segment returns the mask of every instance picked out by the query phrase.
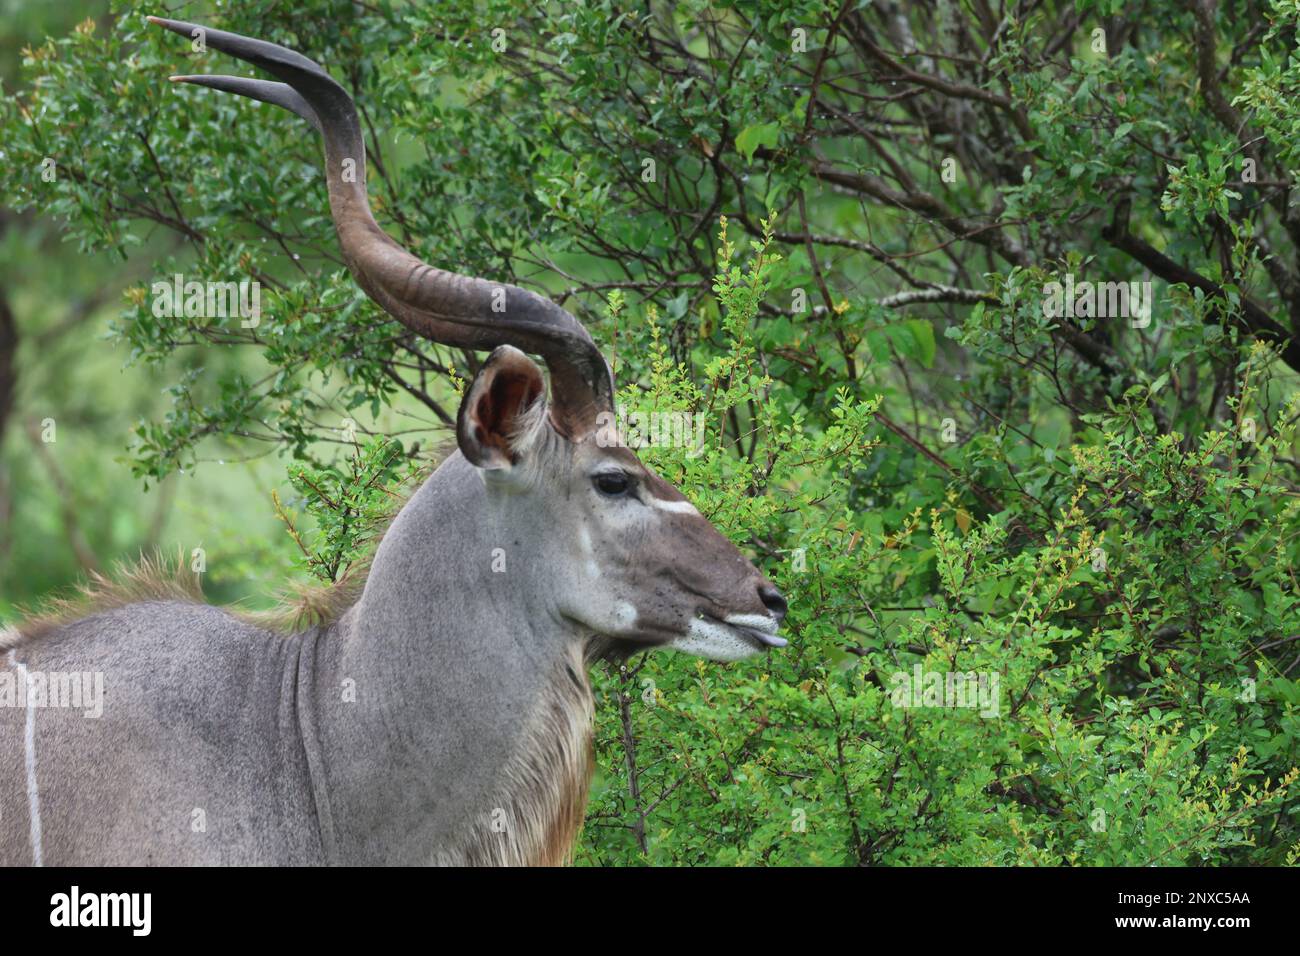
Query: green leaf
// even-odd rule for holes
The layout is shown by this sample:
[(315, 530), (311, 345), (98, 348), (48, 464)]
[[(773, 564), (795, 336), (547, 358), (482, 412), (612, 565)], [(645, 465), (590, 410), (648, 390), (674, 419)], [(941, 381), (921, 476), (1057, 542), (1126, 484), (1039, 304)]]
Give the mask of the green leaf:
[(885, 330), (891, 343), (899, 354), (919, 363), (927, 368), (932, 367), (936, 350), (936, 343), (932, 325), (928, 320), (910, 319), (887, 326)]
[(774, 122), (747, 127), (736, 136), (735, 143), (737, 151), (744, 155), (747, 162), (752, 161), (753, 154), (760, 145), (771, 149), (777, 145), (780, 129), (779, 123)]

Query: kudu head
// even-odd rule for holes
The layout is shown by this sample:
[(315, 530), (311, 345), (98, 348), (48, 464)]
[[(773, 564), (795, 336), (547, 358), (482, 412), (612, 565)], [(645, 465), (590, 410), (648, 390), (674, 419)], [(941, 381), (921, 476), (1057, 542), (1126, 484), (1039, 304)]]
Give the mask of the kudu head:
[[(328, 196), (343, 255), (357, 282), (382, 308), (420, 336), (448, 346), (491, 352), (463, 397), (456, 428), (459, 451), (479, 471), (499, 526), (517, 528), (547, 542), (545, 580), (558, 613), (583, 631), (611, 640), (616, 651), (663, 645), (717, 660), (737, 660), (786, 642), (775, 634), (787, 608), (781, 593), (674, 488), (611, 437), (614, 390), (611, 371), (581, 323), (551, 300), (515, 286), (447, 272), (420, 261), (385, 234), (372, 217), (365, 185), (365, 150), (356, 109), (349, 94), (313, 61), (280, 45), (183, 22), (152, 17), (150, 21), (263, 69), (282, 82), (227, 76), (177, 76), (172, 81), (201, 85), (281, 106), (310, 121), (324, 138)], [(550, 397), (540, 368), (524, 352), (540, 355), (550, 373)]]

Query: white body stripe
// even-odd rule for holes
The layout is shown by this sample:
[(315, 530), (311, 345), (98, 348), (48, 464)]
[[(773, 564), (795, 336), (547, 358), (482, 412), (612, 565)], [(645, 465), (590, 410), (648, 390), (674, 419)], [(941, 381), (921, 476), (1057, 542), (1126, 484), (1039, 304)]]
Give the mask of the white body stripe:
[[(29, 835), (32, 853), (33, 865), (40, 867), (43, 863), (42, 837), (39, 795), (36, 774), (35, 729), (35, 711), (29, 696), (25, 708), (25, 756), (26, 784), (29, 812)], [(11, 665), (25, 686), (28, 682), (28, 674), (24, 665), (17, 659), (15, 650), (11, 649), (8, 656)]]

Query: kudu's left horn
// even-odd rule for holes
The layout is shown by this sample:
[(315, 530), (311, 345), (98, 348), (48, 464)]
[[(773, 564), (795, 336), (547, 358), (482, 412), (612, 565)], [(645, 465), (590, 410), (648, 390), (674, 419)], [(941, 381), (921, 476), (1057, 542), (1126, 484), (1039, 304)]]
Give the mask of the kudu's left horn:
[(577, 440), (595, 428), (596, 414), (613, 408), (613, 384), (610, 370), (585, 328), (571, 314), (549, 299), (515, 286), (449, 272), (422, 262), (386, 234), (373, 219), (365, 187), (365, 147), (355, 106), (349, 94), (315, 62), (283, 46), (193, 24), (150, 16), (149, 20), (186, 37), (200, 37), (207, 46), (251, 63), (284, 82), (228, 76), (175, 76), (170, 79), (222, 90), (283, 107), (312, 122), (324, 139), (327, 185), (332, 216), (348, 267), (366, 294), (415, 333), (444, 345), (487, 351), (506, 344), (542, 356), (550, 372), (552, 396), (550, 414), (558, 431)]

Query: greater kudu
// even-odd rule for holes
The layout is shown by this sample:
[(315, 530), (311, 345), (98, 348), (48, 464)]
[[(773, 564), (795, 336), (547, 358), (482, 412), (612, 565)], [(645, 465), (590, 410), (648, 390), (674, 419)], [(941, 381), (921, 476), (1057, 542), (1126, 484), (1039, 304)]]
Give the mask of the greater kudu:
[[(384, 309), (420, 335), (451, 346), (492, 351), (462, 400), (454, 452), (401, 510), (381, 542), (359, 600), (329, 624), (283, 636), (200, 601), (128, 600), (56, 626), (0, 635), (8, 686), (45, 687), (68, 673), (105, 675), (101, 719), (32, 702), (0, 710), (0, 864), (387, 863), (550, 864), (566, 860), (582, 820), (590, 769), (591, 693), (585, 669), (594, 652), (665, 646), (719, 660), (736, 660), (785, 643), (775, 632), (787, 608), (781, 593), (678, 492), (623, 447), (597, 438), (596, 416), (613, 408), (611, 371), (581, 324), (552, 301), (520, 288), (442, 271), (417, 260), (379, 229), (368, 206), (362, 133), (351, 97), (316, 63), (278, 45), (208, 28), (206, 45), (259, 66), (283, 83), (217, 75), (172, 78), (277, 104), (311, 121), (324, 137), (329, 203), (344, 256), (359, 285)], [(150, 18), (185, 37), (200, 35), (193, 24)], [(550, 402), (541, 372), (523, 350), (541, 355), (550, 371)]]

